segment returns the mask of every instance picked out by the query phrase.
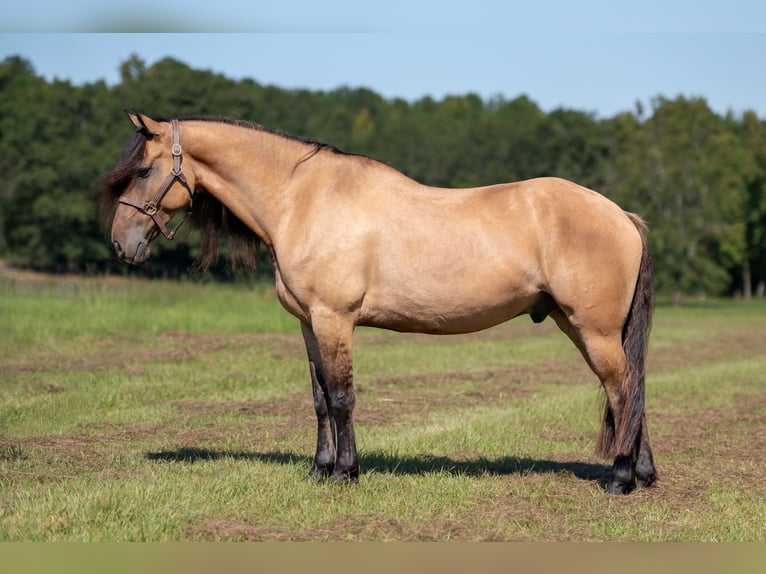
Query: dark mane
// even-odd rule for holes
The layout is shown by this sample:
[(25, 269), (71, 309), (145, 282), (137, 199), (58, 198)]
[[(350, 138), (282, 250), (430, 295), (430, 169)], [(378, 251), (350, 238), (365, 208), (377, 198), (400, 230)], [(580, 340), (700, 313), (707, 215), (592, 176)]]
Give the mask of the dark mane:
[[(200, 116), (192, 116), (178, 119), (181, 121), (197, 121), (226, 124), (253, 130), (278, 136), (282, 138), (314, 147), (311, 157), (317, 153), (324, 150), (337, 154), (350, 156), (367, 157), (357, 154), (346, 152), (335, 146), (312, 138), (306, 138), (294, 135), (277, 129), (269, 128), (257, 123), (248, 121), (225, 118), (208, 117)], [(301, 161), (306, 161), (307, 158)]]
[(142, 129), (137, 129), (126, 144), (112, 168), (102, 176), (97, 185), (97, 189), (99, 197), (99, 209), (103, 225), (106, 230), (111, 229), (112, 222), (120, 197), (137, 174), (143, 159), (147, 137)]
[(256, 270), (261, 242), (259, 237), (216, 198), (207, 192), (203, 192), (195, 195), (194, 204), (189, 219), (200, 229), (200, 251), (194, 267), (201, 271), (205, 271), (215, 264), (225, 244), (229, 262), (230, 270), (235, 270), (241, 267), (247, 269)]

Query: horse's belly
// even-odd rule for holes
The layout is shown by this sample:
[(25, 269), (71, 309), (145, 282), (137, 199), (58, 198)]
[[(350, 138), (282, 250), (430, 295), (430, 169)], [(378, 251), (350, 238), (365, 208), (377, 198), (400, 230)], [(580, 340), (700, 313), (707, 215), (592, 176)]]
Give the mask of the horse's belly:
[(528, 312), (539, 298), (539, 294), (519, 295), (489, 298), (476, 296), (418, 299), (403, 294), (399, 297), (392, 298), (378, 305), (365, 304), (361, 312), (359, 324), (405, 332), (412, 332), (434, 334), (454, 334), (474, 332), (489, 328), (517, 316)]

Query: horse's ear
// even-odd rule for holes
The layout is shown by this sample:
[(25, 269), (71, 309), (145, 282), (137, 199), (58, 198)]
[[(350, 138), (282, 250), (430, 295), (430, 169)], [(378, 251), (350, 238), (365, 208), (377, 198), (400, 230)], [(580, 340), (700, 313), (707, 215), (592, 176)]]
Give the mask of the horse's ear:
[(152, 139), (158, 132), (155, 121), (148, 117), (141, 114), (138, 111), (134, 110), (131, 112), (125, 111), (131, 121), (137, 129), (137, 131), (143, 132), (147, 139)]

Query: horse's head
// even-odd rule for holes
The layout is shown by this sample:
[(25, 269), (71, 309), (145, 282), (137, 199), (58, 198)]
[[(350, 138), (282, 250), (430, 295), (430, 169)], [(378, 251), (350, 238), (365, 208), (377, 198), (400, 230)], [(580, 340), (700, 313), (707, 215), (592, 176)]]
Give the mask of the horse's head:
[[(189, 181), (181, 169), (183, 160), (178, 122), (156, 121), (136, 113), (128, 115), (137, 129), (112, 170), (104, 178), (104, 193), (109, 199), (111, 226), (111, 240), (118, 257), (126, 263), (137, 264), (144, 262), (150, 255), (149, 245), (160, 233), (171, 240), (191, 208), (193, 192), (193, 181)], [(172, 220), (180, 218), (178, 222)]]

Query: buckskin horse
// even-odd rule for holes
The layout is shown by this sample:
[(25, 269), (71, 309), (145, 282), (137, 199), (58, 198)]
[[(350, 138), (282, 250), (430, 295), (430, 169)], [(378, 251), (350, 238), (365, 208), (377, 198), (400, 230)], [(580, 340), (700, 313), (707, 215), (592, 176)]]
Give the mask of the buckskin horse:
[(308, 357), (318, 432), (311, 476), (336, 482), (356, 482), (359, 474), (353, 415), (355, 403), (352, 361), (352, 334), (357, 325), (431, 334), (457, 334), (481, 330), (527, 313), (535, 323), (550, 316), (580, 351), (605, 390), (606, 400), (596, 454), (614, 461), (605, 490), (622, 495), (657, 480), (645, 418), (645, 363), (654, 297), (647, 230), (642, 220), (598, 193), (560, 178), (542, 178), (469, 189), (430, 188), (369, 157), (345, 153), (327, 144), (295, 137), (246, 122), (206, 119), (156, 120), (136, 112), (128, 114), (136, 130), (102, 183), (106, 219), (117, 256), (126, 263), (140, 264), (150, 256), (150, 243), (161, 234), (171, 240), (178, 226), (170, 220), (191, 211), (201, 228), (201, 267), (209, 266), (217, 258), (219, 239), (227, 237), (229, 254), (239, 264), (253, 263), (258, 245), (265, 245), (271, 256), (279, 302), (300, 321)]

